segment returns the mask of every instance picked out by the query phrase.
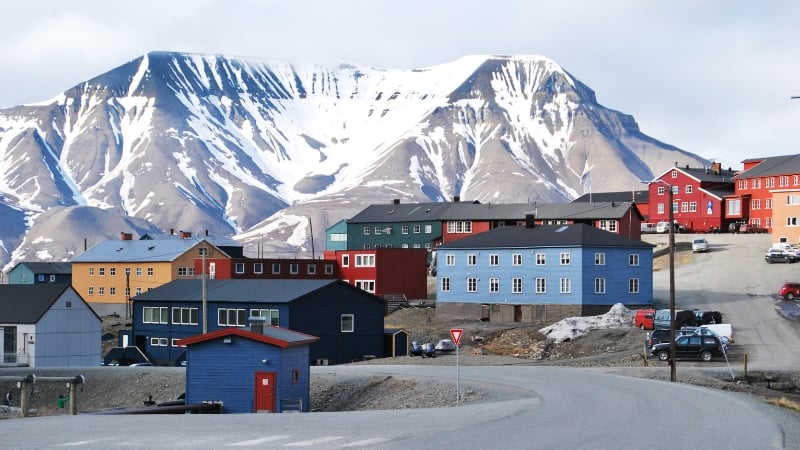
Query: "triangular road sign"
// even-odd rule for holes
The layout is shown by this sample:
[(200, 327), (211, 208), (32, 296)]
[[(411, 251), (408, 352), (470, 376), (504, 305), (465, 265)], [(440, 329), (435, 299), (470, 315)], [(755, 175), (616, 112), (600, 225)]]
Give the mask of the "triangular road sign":
[(450, 333), (453, 341), (456, 346), (458, 346), (460, 342), (460, 340), (463, 334), (463, 329), (457, 328), (459, 329), (450, 329)]

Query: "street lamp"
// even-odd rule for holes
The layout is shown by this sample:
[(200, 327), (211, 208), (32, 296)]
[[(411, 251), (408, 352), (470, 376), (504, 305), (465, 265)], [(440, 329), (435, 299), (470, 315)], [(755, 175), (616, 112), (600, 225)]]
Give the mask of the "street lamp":
[(648, 185), (652, 183), (660, 183), (667, 187), (669, 192), (668, 198), (669, 206), (668, 218), (669, 222), (669, 297), (670, 323), (670, 382), (677, 382), (676, 369), (675, 317), (676, 311), (675, 302), (675, 275), (674, 271), (675, 259), (675, 236), (674, 238), (675, 229), (673, 199), (673, 186), (659, 179), (651, 182), (642, 182)]

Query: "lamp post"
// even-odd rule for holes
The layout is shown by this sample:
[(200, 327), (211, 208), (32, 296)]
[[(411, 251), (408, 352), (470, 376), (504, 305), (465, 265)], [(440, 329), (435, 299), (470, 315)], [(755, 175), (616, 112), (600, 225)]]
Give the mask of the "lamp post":
[(675, 356), (676, 352), (675, 331), (675, 275), (674, 271), (675, 259), (675, 232), (674, 228), (675, 224), (674, 218), (673, 195), (673, 186), (659, 179), (652, 182), (643, 182), (649, 185), (654, 182), (658, 182), (668, 188), (669, 193), (668, 198), (669, 206), (668, 219), (670, 224), (669, 229), (669, 298), (670, 324), (669, 328), (670, 344), (670, 382), (677, 382), (676, 369), (676, 360)]

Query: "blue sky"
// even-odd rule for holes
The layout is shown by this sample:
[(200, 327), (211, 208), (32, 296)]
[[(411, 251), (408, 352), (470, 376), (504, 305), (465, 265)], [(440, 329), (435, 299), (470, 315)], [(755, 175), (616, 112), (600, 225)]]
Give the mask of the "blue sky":
[(800, 100), (789, 100), (800, 93), (800, 2), (779, 0), (762, 3), (736, 0), (563, 0), (555, 1), (483, 0), (405, 0), (401, 2), (374, 0), (173, 0), (125, 2), (40, 0), (32, 2), (6, 2), (0, 20), (1, 107), (44, 101), (69, 88), (150, 51), (163, 50), (322, 62), (346, 62), (386, 69), (409, 69), (437, 65), (470, 54), (519, 54), (547, 56), (594, 90), (600, 104), (633, 116), (645, 134), (736, 169), (744, 158), (800, 153)]

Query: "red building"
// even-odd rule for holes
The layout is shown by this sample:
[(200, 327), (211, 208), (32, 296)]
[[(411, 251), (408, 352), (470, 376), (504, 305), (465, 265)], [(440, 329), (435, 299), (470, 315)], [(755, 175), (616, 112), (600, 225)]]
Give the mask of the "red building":
[(701, 168), (680, 167), (676, 166), (667, 170), (649, 184), (649, 221), (655, 223), (669, 220), (669, 190), (671, 186), (673, 198), (671, 206), (675, 221), (689, 232), (705, 232), (717, 228), (726, 229), (729, 221), (726, 219), (724, 198), (734, 193), (733, 177), (737, 174), (730, 169), (723, 170), (719, 163), (712, 163), (709, 167)]
[(398, 295), (404, 295), (406, 299), (427, 299), (427, 249), (379, 248), (367, 250), (346, 250), (324, 251), (325, 259), (336, 261), (341, 274), (341, 279), (366, 291), (385, 298)]
[[(726, 197), (726, 218), (731, 222), (748, 223), (771, 232), (774, 226), (783, 224), (774, 224), (773, 209), (773, 196), (782, 191), (796, 190), (800, 185), (800, 155), (787, 155), (774, 157), (754, 158), (743, 161), (743, 171), (735, 176), (735, 193)], [(791, 226), (798, 226), (790, 223)]]

